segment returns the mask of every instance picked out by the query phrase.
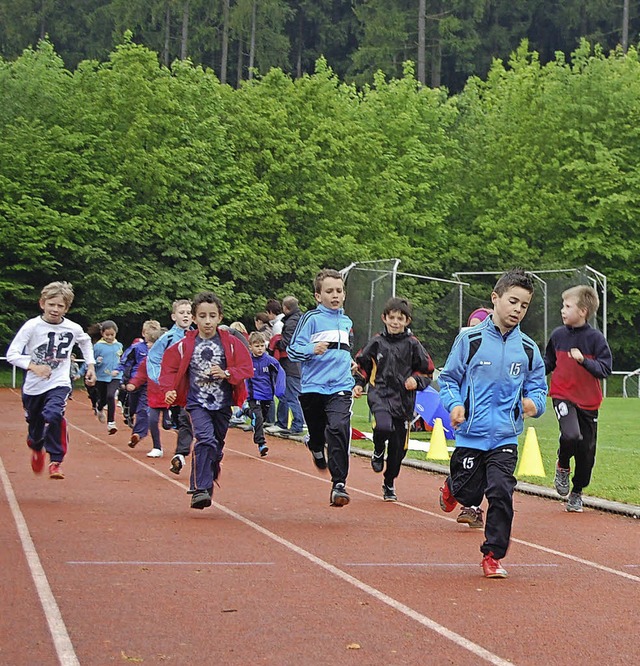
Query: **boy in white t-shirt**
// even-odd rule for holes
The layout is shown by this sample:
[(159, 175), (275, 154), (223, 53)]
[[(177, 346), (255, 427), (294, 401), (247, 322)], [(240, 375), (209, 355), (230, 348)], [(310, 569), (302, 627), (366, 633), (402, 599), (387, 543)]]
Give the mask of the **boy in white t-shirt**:
[(65, 415), (66, 403), (71, 390), (70, 370), (73, 347), (77, 344), (87, 365), (85, 383), (92, 386), (96, 381), (94, 353), (90, 337), (79, 325), (64, 318), (74, 298), (73, 286), (67, 282), (52, 282), (43, 288), (39, 302), (43, 314), (27, 321), (20, 329), (8, 348), (7, 359), (10, 363), (26, 371), (22, 391), (22, 400), (28, 425), (27, 443), (32, 452), (31, 463), (34, 473), (41, 474), (45, 464), (45, 452), (50, 453), (49, 476), (53, 479), (64, 479), (61, 464), (67, 451), (68, 437)]

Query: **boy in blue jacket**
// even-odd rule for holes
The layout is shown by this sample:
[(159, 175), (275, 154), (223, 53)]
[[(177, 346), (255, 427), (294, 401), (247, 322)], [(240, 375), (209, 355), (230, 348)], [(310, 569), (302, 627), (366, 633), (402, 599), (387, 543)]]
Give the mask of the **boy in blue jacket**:
[(261, 456), (266, 456), (269, 450), (265, 439), (264, 424), (275, 394), (279, 399), (284, 395), (286, 386), (286, 378), (285, 373), (278, 360), (266, 353), (266, 342), (264, 337), (260, 332), (254, 331), (249, 336), (248, 342), (252, 360), (254, 375), (250, 378), (245, 380), (248, 394), (248, 413), (250, 417), (253, 430), (253, 441), (257, 446)]
[(450, 462), (450, 473), (441, 489), (440, 506), (446, 512), (453, 512), (458, 502), (465, 507), (478, 507), (486, 495), (488, 503), (485, 527), (485, 540), (481, 546), (483, 574), (489, 578), (505, 578), (507, 574), (500, 561), (506, 554), (509, 545), (513, 516), (513, 494), (516, 484), (514, 473), (516, 468), (518, 436), (523, 432), (523, 417), (538, 417), (545, 411), (547, 390), (545, 366), (537, 345), (520, 330), (520, 322), (525, 316), (534, 292), (533, 280), (521, 269), (511, 269), (499, 278), (491, 295), (494, 311), (492, 315), (473, 328), (464, 329), (458, 334), (439, 379), (441, 401), (450, 414), (451, 424), (456, 430), (456, 446)]
[(312, 454), (316, 467), (321, 470), (329, 469), (332, 481), (330, 505), (340, 507), (349, 503), (350, 497), (346, 489), (350, 453), (352, 390), (355, 383), (352, 374), (353, 362), (351, 356), (352, 322), (342, 308), (345, 298), (343, 278), (337, 270), (323, 269), (317, 275), (314, 282), (314, 295), (318, 304), (316, 308), (308, 311), (300, 318), (287, 349), (289, 360), (301, 363), (301, 387), (300, 402), (308, 428), (308, 447)]

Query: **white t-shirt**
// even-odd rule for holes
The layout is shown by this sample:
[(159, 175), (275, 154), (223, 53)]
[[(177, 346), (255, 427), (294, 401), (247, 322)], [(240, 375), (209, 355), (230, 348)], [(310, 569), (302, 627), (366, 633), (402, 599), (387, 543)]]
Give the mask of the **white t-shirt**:
[(26, 370), (31, 362), (40, 365), (48, 365), (52, 371), (49, 379), (42, 378), (31, 371), (27, 371), (22, 391), (28, 395), (39, 395), (53, 388), (71, 385), (70, 376), (71, 354), (75, 343), (80, 347), (84, 361), (90, 364), (95, 363), (91, 339), (81, 326), (64, 318), (58, 325), (49, 323), (39, 316), (27, 321), (20, 329), (11, 343), (7, 352), (7, 359), (9, 363)]

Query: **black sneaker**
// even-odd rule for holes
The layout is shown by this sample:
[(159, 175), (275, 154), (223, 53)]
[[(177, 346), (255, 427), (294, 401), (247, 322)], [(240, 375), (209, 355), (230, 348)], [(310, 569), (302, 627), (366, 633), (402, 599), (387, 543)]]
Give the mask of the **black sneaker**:
[(394, 502), (397, 501), (397, 496), (395, 490), (393, 486), (388, 486), (387, 484), (383, 484), (382, 487), (383, 493), (383, 497), (384, 501)]
[(330, 497), (330, 505), (340, 507), (347, 505), (350, 501), (350, 497), (346, 490), (345, 484), (340, 482), (335, 484), (332, 489)]
[(328, 466), (323, 446), (322, 451), (315, 451), (310, 448), (309, 443), (309, 438), (307, 435), (304, 439), (304, 444), (309, 450), (312, 454), (314, 464), (318, 469), (323, 471), (327, 469)]
[(201, 510), (211, 506), (212, 502), (211, 498), (211, 494), (206, 490), (198, 490), (193, 493), (191, 500), (191, 508)]
[(371, 466), (374, 472), (378, 473), (382, 472), (384, 465), (384, 451), (378, 454), (374, 452), (371, 459)]
[(181, 454), (175, 454), (171, 460), (171, 464), (170, 471), (177, 475), (179, 475), (181, 471), (185, 464), (185, 457)]

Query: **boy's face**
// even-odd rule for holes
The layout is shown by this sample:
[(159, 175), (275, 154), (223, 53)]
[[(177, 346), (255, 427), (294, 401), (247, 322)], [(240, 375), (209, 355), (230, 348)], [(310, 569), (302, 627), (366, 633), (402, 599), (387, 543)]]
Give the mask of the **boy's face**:
[(116, 331), (111, 328), (107, 328), (109, 329), (105, 329), (102, 333), (102, 339), (109, 343), (113, 343), (116, 339)]
[(204, 339), (212, 338), (216, 334), (217, 328), (222, 320), (222, 314), (219, 312), (218, 307), (215, 303), (200, 303), (197, 308), (195, 315), (195, 322), (197, 326), (200, 337)]
[(43, 318), (47, 323), (56, 324), (60, 323), (68, 310), (68, 308), (64, 300), (61, 296), (56, 296), (46, 299), (40, 299), (39, 304), (43, 312)]
[(587, 310), (583, 308), (579, 308), (575, 298), (570, 297), (564, 299), (561, 311), (562, 320), (565, 325), (573, 327), (583, 326), (586, 322), (587, 316)]
[(491, 298), (494, 308), (493, 321), (496, 326), (504, 333), (512, 329), (521, 322), (526, 313), (532, 299), (532, 294), (524, 288), (515, 286), (508, 289), (501, 297), (493, 291)]
[(382, 320), (386, 327), (388, 333), (393, 334), (398, 334), (404, 332), (411, 320), (403, 313), (397, 310), (393, 310), (388, 313), (382, 315)]
[(193, 318), (190, 305), (185, 304), (179, 306), (176, 310), (171, 316), (172, 320), (181, 328), (186, 329), (192, 324)]
[(346, 295), (344, 289), (344, 284), (342, 280), (337, 278), (328, 277), (323, 280), (320, 292), (315, 294), (316, 301), (321, 304), (330, 309), (336, 310), (342, 307)]
[(253, 356), (258, 357), (262, 356), (265, 352), (266, 348), (266, 345), (264, 341), (254, 341), (249, 344), (250, 351)]

